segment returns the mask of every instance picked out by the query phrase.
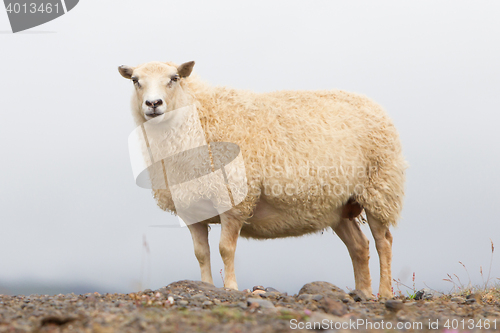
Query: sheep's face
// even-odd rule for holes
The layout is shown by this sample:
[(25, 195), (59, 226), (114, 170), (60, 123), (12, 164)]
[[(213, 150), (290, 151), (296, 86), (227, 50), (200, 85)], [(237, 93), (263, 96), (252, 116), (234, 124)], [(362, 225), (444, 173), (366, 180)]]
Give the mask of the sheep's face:
[(140, 113), (138, 116), (148, 120), (163, 114), (176, 108), (176, 102), (180, 102), (183, 98), (183, 91), (180, 81), (191, 74), (194, 64), (194, 60), (178, 66), (172, 63), (151, 62), (135, 67), (121, 66), (118, 68), (121, 75), (126, 78), (132, 80), (135, 87), (135, 93), (133, 97), (134, 111)]

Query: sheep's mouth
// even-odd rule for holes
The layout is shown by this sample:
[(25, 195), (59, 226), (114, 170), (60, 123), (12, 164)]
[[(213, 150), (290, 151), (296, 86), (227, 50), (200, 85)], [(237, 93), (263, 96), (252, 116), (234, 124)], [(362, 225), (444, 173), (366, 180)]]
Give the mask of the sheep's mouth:
[(152, 118), (163, 115), (165, 113), (161, 112), (163, 113), (158, 113), (154, 112), (152, 113), (146, 113), (146, 116)]

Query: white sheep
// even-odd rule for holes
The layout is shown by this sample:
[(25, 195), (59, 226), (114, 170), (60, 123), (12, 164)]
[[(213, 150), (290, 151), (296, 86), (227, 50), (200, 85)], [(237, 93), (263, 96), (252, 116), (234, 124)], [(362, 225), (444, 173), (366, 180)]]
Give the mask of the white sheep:
[[(136, 67), (119, 66), (119, 71), (122, 76), (133, 81), (135, 89), (132, 99), (133, 118), (138, 126), (159, 115), (189, 105), (196, 105), (207, 142), (230, 142), (239, 145), (244, 161), (249, 193), (240, 204), (216, 217), (188, 226), (193, 238), (194, 251), (200, 265), (202, 281), (213, 283), (211, 271), (208, 232), (209, 223), (221, 223), (220, 253), (223, 260), (225, 273), (224, 287), (237, 289), (234, 267), (234, 258), (238, 236), (261, 239), (297, 236), (317, 232), (330, 226), (347, 247), (353, 264), (356, 288), (370, 297), (372, 293), (369, 263), (369, 241), (360, 229), (356, 218), (364, 208), (380, 259), (380, 282), (379, 293), (381, 297), (392, 297), (391, 280), (392, 236), (388, 227), (396, 225), (402, 208), (406, 163), (403, 157), (398, 134), (392, 122), (381, 107), (364, 96), (337, 90), (319, 91), (282, 91), (259, 93), (209, 85), (191, 73), (195, 62), (188, 62), (178, 66), (170, 62), (150, 62)], [(152, 191), (161, 208), (175, 213), (175, 208), (169, 187)]]

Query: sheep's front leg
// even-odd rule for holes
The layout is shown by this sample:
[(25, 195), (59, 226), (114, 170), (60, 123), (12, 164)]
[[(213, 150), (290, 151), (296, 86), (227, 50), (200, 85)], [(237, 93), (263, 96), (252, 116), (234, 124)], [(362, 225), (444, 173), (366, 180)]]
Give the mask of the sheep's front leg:
[(203, 282), (207, 282), (213, 284), (210, 259), (210, 249), (208, 239), (208, 224), (203, 223), (199, 222), (200, 223), (189, 224), (188, 227), (191, 233), (193, 241), (195, 255), (198, 260), (200, 266), (201, 274), (201, 278)]
[(224, 287), (232, 289), (238, 290), (234, 268), (234, 261), (237, 242), (243, 222), (229, 213), (221, 214), (221, 234), (219, 246), (220, 253), (224, 264), (225, 277), (224, 278)]
[(387, 298), (392, 298), (393, 295), (392, 290), (392, 276), (391, 272), (392, 252), (392, 236), (390, 232), (388, 224), (385, 224), (380, 221), (367, 212), (367, 220), (374, 238), (380, 262), (380, 284), (379, 291), (380, 297)]

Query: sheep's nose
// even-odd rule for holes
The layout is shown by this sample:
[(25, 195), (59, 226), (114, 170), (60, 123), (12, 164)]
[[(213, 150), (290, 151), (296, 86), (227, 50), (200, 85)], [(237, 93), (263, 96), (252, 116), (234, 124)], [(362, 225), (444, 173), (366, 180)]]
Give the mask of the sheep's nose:
[(153, 108), (157, 108), (157, 107), (162, 105), (163, 103), (162, 99), (156, 99), (158, 100), (150, 101), (148, 100), (144, 103), (148, 106)]

